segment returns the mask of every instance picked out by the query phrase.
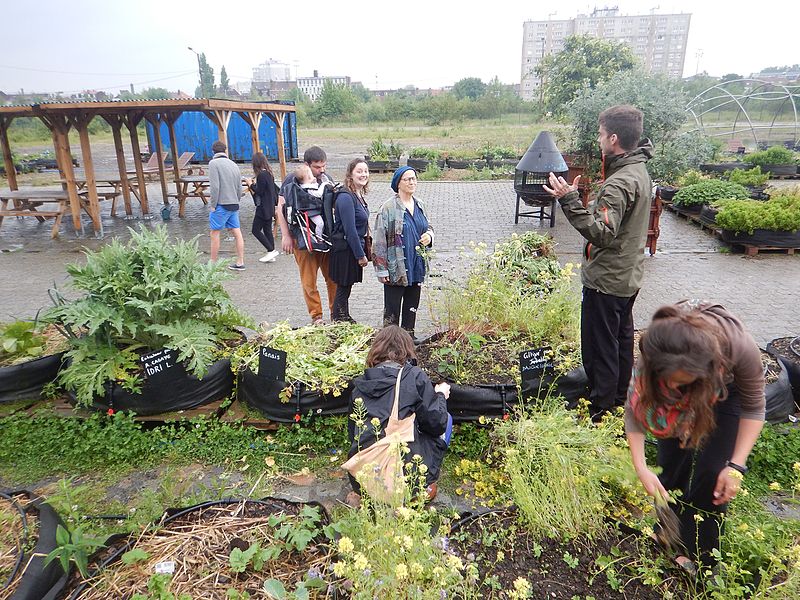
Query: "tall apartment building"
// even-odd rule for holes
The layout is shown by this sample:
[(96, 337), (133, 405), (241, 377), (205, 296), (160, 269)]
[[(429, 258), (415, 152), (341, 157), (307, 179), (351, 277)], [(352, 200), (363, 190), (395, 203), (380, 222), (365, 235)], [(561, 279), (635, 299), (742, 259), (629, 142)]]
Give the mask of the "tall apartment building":
[(579, 14), (576, 18), (563, 20), (525, 21), (523, 28), (520, 95), (524, 100), (531, 100), (539, 97), (541, 81), (534, 70), (544, 57), (562, 50), (567, 36), (588, 34), (595, 37), (627, 43), (648, 71), (652, 73), (661, 73), (674, 78), (680, 78), (683, 73), (691, 14), (676, 14), (620, 15), (616, 7), (595, 9), (590, 15)]
[(253, 68), (253, 82), (264, 83), (276, 81), (287, 81), (291, 80), (290, 66), (287, 64), (270, 58), (263, 63)]
[(316, 101), (321, 94), (326, 80), (337, 85), (341, 85), (350, 86), (351, 80), (349, 76), (319, 76), (317, 70), (313, 70), (313, 77), (297, 77), (297, 86), (311, 101)]

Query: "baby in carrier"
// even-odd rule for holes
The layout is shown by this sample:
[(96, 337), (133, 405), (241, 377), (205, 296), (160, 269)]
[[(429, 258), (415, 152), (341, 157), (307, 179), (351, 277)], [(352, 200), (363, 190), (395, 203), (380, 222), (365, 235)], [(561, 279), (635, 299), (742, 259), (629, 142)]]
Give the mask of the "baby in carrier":
[[(297, 209), (310, 219), (313, 224), (313, 230), (315, 237), (321, 240), (323, 236), (324, 229), (323, 212), (323, 204), (322, 199), (326, 186), (332, 186), (331, 182), (328, 181), (318, 184), (310, 168), (307, 164), (303, 164), (296, 168), (294, 175), (299, 185), (297, 192)], [(321, 250), (322, 248), (315, 248), (315, 250)]]

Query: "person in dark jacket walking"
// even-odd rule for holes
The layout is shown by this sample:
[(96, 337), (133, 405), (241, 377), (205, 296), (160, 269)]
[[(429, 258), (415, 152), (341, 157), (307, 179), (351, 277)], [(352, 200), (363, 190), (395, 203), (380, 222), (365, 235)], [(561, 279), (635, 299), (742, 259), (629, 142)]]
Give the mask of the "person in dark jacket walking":
[[(376, 334), (367, 357), (367, 368), (362, 376), (355, 379), (350, 404), (351, 418), (348, 422), (348, 434), (351, 445), (348, 458), (353, 456), (361, 449), (367, 448), (383, 437), (394, 402), (395, 387), (399, 370), (403, 368), (400, 383), (398, 418), (402, 420), (415, 413), (414, 441), (408, 443), (409, 451), (404, 458), (407, 464), (417, 465), (413, 458), (418, 455), (426, 468), (418, 473), (424, 477), (428, 498), (432, 500), (437, 492), (436, 482), (439, 476), (445, 452), (449, 444), (453, 418), (448, 414), (446, 402), (450, 392), (450, 386), (445, 381), (434, 386), (423, 370), (413, 364), (416, 360), (413, 340), (408, 332), (395, 325), (388, 325)], [(360, 413), (363, 424), (358, 433), (353, 416)], [(360, 487), (354, 478), (349, 475), (351, 484), (356, 493), (360, 493)]]
[(649, 140), (639, 141), (643, 132), (643, 114), (639, 109), (628, 105), (612, 106), (600, 113), (598, 141), (602, 152), (605, 178), (594, 202), (584, 208), (578, 193), (579, 175), (571, 184), (551, 172), (545, 190), (558, 199), (568, 220), (586, 240), (581, 271), (583, 290), (581, 313), (581, 340), (582, 360), (589, 380), (590, 392), (590, 409), (593, 419), (597, 420), (616, 406), (624, 405), (633, 366), (633, 306), (642, 282), (644, 267), (644, 246), (646, 241), (652, 195), (652, 183), (645, 164), (652, 156), (652, 145)]
[(277, 203), (277, 192), (273, 175), (266, 157), (263, 152), (256, 152), (251, 159), (255, 178), (247, 181), (251, 191), (255, 206), (255, 210), (251, 232), (267, 251), (267, 254), (260, 258), (259, 262), (274, 262), (279, 254), (275, 247), (272, 225)]

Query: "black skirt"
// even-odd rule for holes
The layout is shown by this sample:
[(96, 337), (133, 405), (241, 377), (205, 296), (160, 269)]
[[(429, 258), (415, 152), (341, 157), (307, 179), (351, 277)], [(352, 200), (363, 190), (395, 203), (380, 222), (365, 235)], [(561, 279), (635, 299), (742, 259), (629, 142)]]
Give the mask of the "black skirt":
[(362, 282), (363, 269), (358, 263), (353, 254), (349, 248), (341, 251), (332, 251), (329, 261), (329, 276), (337, 285), (348, 286)]

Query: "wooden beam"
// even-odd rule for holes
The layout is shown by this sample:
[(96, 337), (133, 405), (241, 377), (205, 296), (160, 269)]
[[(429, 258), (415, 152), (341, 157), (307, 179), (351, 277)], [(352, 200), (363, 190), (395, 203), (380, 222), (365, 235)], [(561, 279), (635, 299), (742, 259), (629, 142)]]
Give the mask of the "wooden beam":
[[(132, 210), (130, 194), (130, 187), (127, 175), (127, 168), (121, 134), (122, 120), (119, 115), (108, 115), (104, 114), (103, 117), (112, 128), (115, 150), (125, 210), (127, 216), (132, 216)], [(115, 211), (112, 208), (112, 217)]]
[(98, 234), (102, 235), (103, 228), (100, 216), (100, 209), (97, 191), (97, 187), (88, 131), (88, 125), (95, 116), (90, 113), (80, 113), (70, 118), (71, 123), (77, 130), (79, 134), (81, 149), (89, 201), (89, 214), (92, 220), (94, 230), (96, 235)]
[[(173, 167), (174, 181), (176, 188), (176, 194), (180, 193), (180, 179), (181, 175), (178, 163), (178, 150), (176, 137), (174, 127), (175, 123), (182, 113), (178, 111), (178, 112), (168, 112), (165, 119), (167, 124), (171, 151), (173, 158)], [(168, 205), (168, 197), (165, 196), (164, 203)]]
[(142, 111), (130, 111), (122, 117), (123, 121), (129, 130), (132, 150), (137, 177), (140, 203), (143, 216), (149, 215), (149, 205), (147, 195), (146, 180), (141, 161), (141, 154), (137, 128), (143, 118), (145, 113)]
[(281, 174), (281, 180), (286, 179), (286, 164), (285, 145), (283, 131), (283, 126), (285, 121), (286, 113), (282, 112), (273, 113), (268, 111), (267, 116), (276, 124), (276, 132), (278, 151), (278, 156), (280, 164)]
[(18, 190), (18, 185), (10, 145), (8, 138), (8, 129), (14, 116), (7, 117), (0, 114), (0, 150), (2, 150), (4, 162), (4, 166), (9, 187), (12, 190)]
[(252, 152), (254, 154), (260, 151), (259, 136), (259, 132), (258, 132), (263, 112), (251, 111), (241, 111), (237, 113), (242, 117), (242, 119), (250, 125), (251, 131)]

